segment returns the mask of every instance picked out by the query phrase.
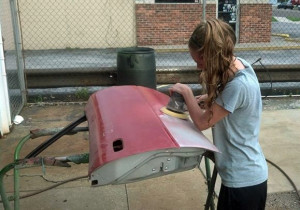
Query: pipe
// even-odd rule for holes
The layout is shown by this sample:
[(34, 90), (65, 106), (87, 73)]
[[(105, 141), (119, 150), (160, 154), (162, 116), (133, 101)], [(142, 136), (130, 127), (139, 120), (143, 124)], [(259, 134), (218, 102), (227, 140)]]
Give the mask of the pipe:
[(19, 209), (19, 173), (17, 168), (15, 167), (17, 163), (19, 158), (19, 154), (21, 149), (25, 142), (29, 140), (31, 136), (29, 133), (28, 135), (22, 138), (20, 142), (19, 142), (15, 151), (14, 158), (14, 163), (11, 163), (6, 166), (1, 170), (0, 175), (0, 191), (3, 204), (5, 210), (9, 210), (10, 209), (10, 205), (7, 197), (6, 196), (5, 190), (3, 182), (3, 178), (6, 173), (13, 168), (14, 168), (14, 198), (15, 200), (14, 205), (14, 209)]
[[(14, 167), (14, 209), (17, 210), (18, 210), (20, 206), (19, 205), (19, 169), (16, 167)], [(19, 155), (22, 148), (25, 143), (26, 142), (31, 138), (31, 134), (29, 134), (23, 138), (18, 144), (15, 150), (14, 157), (15, 164), (19, 159)]]
[(87, 163), (89, 163), (89, 153), (82, 153), (84, 154), (70, 155), (72, 156), (62, 157), (56, 157), (55, 159), (62, 162), (72, 162), (76, 164)]
[[(30, 153), (24, 159), (28, 159), (32, 157), (35, 157), (48, 147), (58, 139), (64, 135), (70, 132), (79, 124), (87, 120), (86, 116), (85, 115), (80, 118), (74, 122), (73, 122), (59, 132), (57, 133), (51, 138), (37, 147)], [(15, 201), (14, 202), (14, 206), (15, 210), (19, 210), (19, 172), (17, 168), (15, 166), (14, 171), (14, 196)], [(14, 159), (16, 162), (19, 158), (19, 154), (22, 147), (27, 140), (31, 138), (31, 134), (29, 134), (21, 140), (17, 147), (15, 151)]]
[(300, 195), (297, 188), (295, 184), (292, 180), (283, 169), (282, 169), (276, 164), (270, 160), (268, 159), (265, 160), (272, 165), (280, 171), (288, 180), (294, 189), (296, 193), (299, 200), (300, 202)]
[[(3, 185), (3, 178), (5, 173), (11, 169), (14, 168), (14, 209), (17, 210), (19, 209), (19, 169), (15, 166), (19, 159), (19, 155), (22, 148), (25, 143), (26, 142), (30, 139), (33, 134), (28, 134), (27, 136), (23, 137), (16, 147), (14, 155), (14, 163), (10, 164), (6, 167), (1, 170), (0, 175), (0, 191), (3, 203), (5, 210), (10, 210), (10, 205), (7, 197), (6, 196), (5, 189)], [(80, 118), (74, 122), (70, 124), (59, 132), (57, 133), (51, 138), (47, 141), (41, 144), (25, 157), (25, 159), (28, 159), (32, 157), (35, 157), (58, 139), (64, 135), (71, 132), (77, 125), (87, 120), (86, 116), (85, 115)], [(74, 155), (75, 161), (80, 161), (83, 159), (85, 162), (88, 155), (84, 154), (82, 157), (78, 158)], [(38, 135), (43, 135), (47, 134), (47, 133), (43, 132)], [(83, 129), (77, 129), (81, 131), (83, 130), (86, 131), (87, 129), (85, 128)]]
[(10, 210), (11, 208), (9, 201), (6, 195), (5, 190), (3, 183), (3, 179), (5, 174), (15, 166), (15, 163), (11, 163), (7, 165), (2, 169), (1, 168), (0, 175), (0, 193), (2, 200), (4, 209), (6, 210)]
[[(55, 166), (66, 167), (70, 167), (70, 165), (65, 162), (58, 160), (54, 157), (40, 157), (38, 158), (24, 159), (20, 160), (16, 160), (12, 163), (9, 164), (3, 168), (0, 172), (0, 190), (1, 198), (2, 198), (0, 202), (2, 202), (5, 210), (10, 209), (10, 206), (9, 201), (15, 201), (14, 205), (14, 209), (19, 209), (19, 199), (23, 197), (19, 195), (19, 175), (18, 171), (15, 170), (14, 177), (14, 196), (11, 196), (7, 197), (5, 193), (5, 190), (3, 182), (3, 178), (6, 173), (10, 170), (14, 168), (15, 169), (27, 168), (30, 167), (44, 165)], [(81, 154), (76, 157), (76, 155), (73, 155), (76, 161), (77, 160), (76, 164), (82, 163), (86, 163), (86, 157), (87, 159), (89, 154)], [(24, 144), (27, 139), (23, 139), (23, 142), (21, 143), (17, 152), (18, 153), (22, 146), (21, 144)]]
[(27, 159), (33, 157), (35, 157), (52, 144), (58, 139), (64, 135), (68, 133), (73, 130), (76, 126), (83, 122), (87, 120), (86, 116), (85, 115), (83, 116), (74, 122), (73, 122), (56, 134), (45, 142), (41, 144), (31, 152), (25, 157)]
[[(79, 179), (88, 178), (88, 175), (83, 175), (85, 176), (81, 176), (73, 178), (66, 180), (63, 181), (55, 184), (51, 186), (45, 188), (38, 191), (33, 192), (25, 195), (21, 195), (20, 198), (21, 199), (26, 198), (37, 195), (38, 194), (42, 193), (46, 191), (54, 188), (61, 185), (65, 184), (69, 182), (78, 180)], [(9, 201), (13, 201), (14, 199), (13, 197), (9, 197)], [(1, 200), (0, 202), (2, 202)]]

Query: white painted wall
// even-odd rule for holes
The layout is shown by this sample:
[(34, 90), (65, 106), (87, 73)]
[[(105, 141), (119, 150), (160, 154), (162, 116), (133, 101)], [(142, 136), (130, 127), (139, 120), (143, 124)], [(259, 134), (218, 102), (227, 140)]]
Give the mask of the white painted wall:
[(25, 50), (61, 49), (72, 48), (111, 48), (136, 46), (135, 15), (135, 4), (134, 0), (70, 0), (19, 0), (20, 15), (22, 26), (22, 42)]
[(9, 101), (8, 88), (7, 83), (6, 72), (4, 62), (4, 58), (3, 45), (1, 28), (1, 21), (0, 24), (0, 132), (1, 136), (7, 133), (9, 133), (9, 128), (11, 124), (11, 119)]

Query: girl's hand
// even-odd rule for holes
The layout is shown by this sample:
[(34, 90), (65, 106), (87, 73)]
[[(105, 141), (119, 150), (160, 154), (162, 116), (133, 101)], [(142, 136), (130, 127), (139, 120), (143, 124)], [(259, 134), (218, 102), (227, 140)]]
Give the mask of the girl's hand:
[(186, 92), (190, 90), (190, 87), (184, 84), (180, 83), (177, 83), (174, 85), (169, 89), (170, 95), (172, 95), (172, 92), (176, 92), (184, 96)]
[(203, 95), (201, 95), (195, 96), (195, 98), (197, 102), (201, 109), (205, 109), (205, 101), (207, 98), (207, 94)]

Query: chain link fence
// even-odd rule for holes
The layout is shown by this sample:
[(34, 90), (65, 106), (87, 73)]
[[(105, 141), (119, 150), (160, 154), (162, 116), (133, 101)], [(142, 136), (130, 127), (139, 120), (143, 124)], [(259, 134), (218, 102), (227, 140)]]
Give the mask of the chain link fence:
[(5, 68), (7, 76), (8, 92), (9, 94), (10, 108), (12, 120), (21, 110), (25, 102), (24, 87), (24, 81), (22, 73), (22, 67), (18, 66), (20, 65), (19, 61), (21, 61), (19, 56), (21, 52), (17, 50), (17, 46), (15, 44), (16, 35), (14, 32), (14, 19), (16, 16), (12, 16), (12, 12), (16, 11), (16, 5), (8, 0), (2, 0), (0, 3), (0, 19), (2, 27), (2, 39), (3, 41)]
[[(280, 8), (280, 2), (269, 2), (269, 0), (223, 0), (215, 1), (153, 0), (30, 0), (17, 0), (20, 22), (25, 71), (27, 78), (27, 85), (29, 89), (69, 87), (81, 87), (114, 85), (118, 50), (125, 47), (150, 47), (155, 49), (158, 85), (179, 82), (196, 84), (198, 77), (195, 64), (189, 55), (187, 47), (187, 42), (192, 31), (202, 18), (204, 13), (207, 17), (218, 17), (229, 23), (234, 29), (238, 38), (235, 54), (249, 61), (261, 76), (259, 78), (263, 88), (274, 90), (291, 88), (294, 90), (300, 80), (299, 68), (300, 58), (300, 11), (298, 6), (294, 5), (292, 9)], [(13, 51), (7, 62), (15, 60)], [(286, 90), (284, 94), (290, 94), (290, 90)], [(298, 94), (293, 90), (292, 94)]]

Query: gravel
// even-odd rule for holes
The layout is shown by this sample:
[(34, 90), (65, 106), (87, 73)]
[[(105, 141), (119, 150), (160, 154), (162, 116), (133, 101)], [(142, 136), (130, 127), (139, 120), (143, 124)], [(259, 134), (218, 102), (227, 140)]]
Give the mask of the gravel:
[(299, 210), (300, 208), (300, 202), (298, 197), (295, 191), (293, 192), (288, 192), (276, 193), (268, 194), (266, 205), (266, 210)]
[(294, 109), (300, 109), (300, 96), (288, 96), (284, 97), (271, 97), (263, 98), (263, 110), (275, 110)]

